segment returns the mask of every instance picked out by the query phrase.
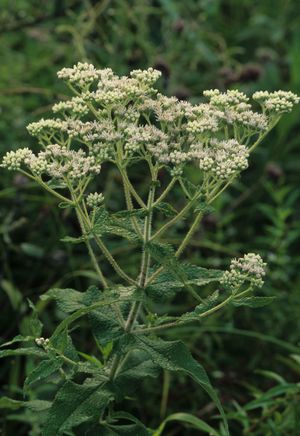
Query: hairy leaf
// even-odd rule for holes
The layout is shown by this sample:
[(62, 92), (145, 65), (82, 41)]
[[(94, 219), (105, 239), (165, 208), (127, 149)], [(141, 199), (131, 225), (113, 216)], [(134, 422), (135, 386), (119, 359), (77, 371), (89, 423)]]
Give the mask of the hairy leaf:
[(134, 229), (132, 223), (130, 216), (123, 214), (122, 216), (115, 214), (109, 214), (103, 205), (96, 210), (95, 215), (94, 223), (93, 232), (100, 237), (101, 237), (107, 234), (112, 234), (128, 239), (129, 241), (138, 242), (139, 238)]
[(32, 384), (40, 381), (43, 380), (54, 373), (55, 372), (61, 367), (63, 363), (62, 359), (56, 358), (58, 359), (50, 359), (44, 360), (37, 365), (30, 373), (27, 377), (24, 384), (24, 389), (26, 389)]
[(126, 395), (134, 393), (138, 389), (140, 384), (140, 380), (145, 380), (148, 376), (153, 378), (157, 377), (159, 373), (159, 369), (158, 365), (154, 363), (149, 355), (146, 351), (142, 350), (134, 350), (129, 353), (129, 355), (121, 369), (118, 373), (114, 381), (116, 387), (119, 391), (120, 397), (124, 397), (124, 392)]
[(272, 302), (277, 298), (273, 296), (263, 297), (251, 296), (253, 297), (242, 298), (233, 300), (233, 304), (236, 306), (246, 306), (252, 308), (258, 308), (263, 307), (272, 303)]
[(77, 352), (74, 346), (71, 338), (68, 334), (68, 332), (67, 328), (63, 329), (63, 330), (53, 334), (50, 339), (50, 346), (51, 346), (60, 353), (64, 355), (70, 359), (75, 362), (79, 361), (78, 353)]
[(2, 344), (1, 345), (0, 347), (3, 347), (11, 345), (15, 343), (21, 342), (25, 342), (34, 341), (35, 337), (31, 336), (16, 335), (12, 340)]
[(202, 286), (214, 282), (218, 282), (223, 274), (223, 271), (214, 269), (208, 269), (185, 263), (180, 264), (180, 274), (179, 272), (180, 279), (178, 279), (178, 270), (176, 276), (173, 271), (166, 271), (161, 273), (146, 289), (146, 293), (151, 300), (158, 301), (165, 300), (170, 298), (177, 292), (185, 286), (185, 284), (197, 286)]
[(12, 399), (8, 397), (1, 397), (0, 400), (0, 409), (4, 409), (17, 410), (21, 408), (26, 407), (34, 411), (41, 411), (45, 410), (49, 408), (51, 404), (51, 402), (43, 400), (39, 400), (23, 401)]
[(37, 347), (29, 347), (27, 348), (23, 348), (4, 350), (0, 351), (0, 358), (12, 356), (18, 356), (25, 355), (29, 356), (45, 358), (47, 356), (45, 352)]
[(85, 422), (95, 422), (99, 419), (101, 414), (107, 406), (113, 399), (113, 394), (103, 387), (103, 383), (96, 380), (87, 379), (83, 384), (77, 384), (70, 380), (66, 381), (58, 391), (55, 397), (52, 405), (48, 413), (48, 417), (42, 433), (43, 436), (55, 436), (62, 435), (69, 430)]
[(225, 413), (216, 392), (212, 386), (204, 369), (192, 356), (189, 351), (183, 343), (179, 341), (166, 342), (159, 339), (152, 339), (145, 337), (139, 337), (136, 338), (137, 342), (141, 348), (148, 352), (154, 362), (162, 368), (170, 371), (181, 372), (193, 378), (209, 395), (216, 405), (223, 419), (226, 428), (228, 428)]
[(105, 311), (97, 310), (91, 312), (88, 316), (92, 330), (92, 332), (97, 341), (101, 346), (105, 346), (105, 345), (113, 340), (118, 339), (123, 334), (123, 330), (121, 329), (115, 313), (110, 306)]
[(79, 309), (63, 320), (56, 328), (54, 334), (58, 334), (58, 333), (63, 331), (66, 328), (72, 323), (78, 319), (86, 315), (96, 309), (103, 307), (109, 306), (113, 304), (127, 301), (131, 301), (131, 298), (117, 298), (114, 296), (110, 297), (112, 298), (107, 297), (107, 299), (104, 299), (90, 305), (90, 306)]
[(174, 207), (170, 204), (165, 202), (161, 202), (155, 206), (156, 211), (157, 210), (167, 217), (171, 217), (177, 215), (178, 213)]
[(215, 292), (206, 298), (201, 304), (197, 305), (193, 311), (183, 314), (180, 318), (180, 320), (185, 321), (195, 321), (200, 319), (199, 316), (200, 315), (212, 308), (217, 304), (219, 297), (219, 291), (215, 291)]

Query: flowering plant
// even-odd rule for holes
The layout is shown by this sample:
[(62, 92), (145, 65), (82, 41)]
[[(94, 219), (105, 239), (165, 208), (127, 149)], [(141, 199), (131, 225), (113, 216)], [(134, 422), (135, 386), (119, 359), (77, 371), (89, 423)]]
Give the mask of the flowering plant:
[[(100, 283), (84, 292), (72, 289), (51, 289), (41, 298), (55, 301), (67, 315), (48, 339), (41, 337), (42, 328), (33, 305), (32, 336), (18, 336), (9, 343), (24, 342), (26, 347), (1, 351), (0, 357), (25, 354), (41, 360), (25, 380), (24, 391), (52, 377), (57, 381), (52, 400), (37, 398), (19, 402), (23, 406), (40, 412), (39, 428), (44, 435), (74, 434), (71, 429), (76, 428), (76, 434), (96, 434), (161, 435), (166, 421), (153, 431), (131, 414), (117, 411), (118, 403), (132, 391), (136, 381), (146, 376), (155, 377), (159, 369), (184, 373), (189, 376), (207, 392), (220, 412), (220, 432), (201, 420), (186, 414), (184, 420), (210, 434), (229, 434), (225, 413), (203, 367), (192, 356), (182, 342), (161, 340), (157, 335), (164, 330), (199, 321), (229, 304), (259, 307), (268, 303), (273, 298), (253, 295), (254, 291), (262, 286), (266, 265), (258, 254), (249, 253), (238, 259), (232, 259), (229, 271), (203, 268), (180, 260), (199, 223), (214, 201), (247, 167), (250, 154), (285, 113), (290, 111), (300, 98), (290, 92), (256, 92), (253, 97), (261, 111), (254, 111), (246, 95), (234, 89), (223, 93), (217, 90), (204, 91), (206, 102), (194, 105), (158, 93), (153, 86), (161, 74), (153, 69), (132, 71), (128, 77), (119, 77), (109, 68), (98, 70), (91, 64), (79, 63), (72, 68), (63, 68), (57, 75), (69, 85), (74, 97), (53, 105), (53, 111), (62, 115), (49, 119), (43, 119), (28, 126), (29, 133), (37, 138), (41, 149), (36, 155), (28, 147), (8, 152), (3, 158), (1, 166), (10, 170), (16, 170), (33, 180), (59, 200), (59, 206), (75, 211), (82, 235), (63, 238), (66, 243), (84, 243)], [(91, 192), (94, 178), (101, 177), (102, 167), (108, 164), (116, 165), (122, 179), (126, 209), (115, 212), (107, 210), (104, 193)], [(128, 239), (130, 249), (139, 250), (141, 261), (135, 277), (128, 274), (109, 250), (107, 241), (111, 236)], [(70, 332), (71, 325), (83, 317), (87, 318), (99, 352), (97, 358), (75, 349)], [(179, 291), (189, 292), (194, 302), (194, 309), (178, 316), (154, 313), (160, 302), (171, 298)], [(193, 224), (176, 248), (163, 241), (168, 231), (189, 215)], [(146, 199), (130, 180), (129, 171), (136, 168), (148, 169), (148, 193)], [(185, 206), (179, 212), (167, 201), (177, 183), (185, 199)], [(108, 277), (99, 263), (96, 250), (100, 250), (116, 274)], [(188, 177), (190, 164), (199, 167), (199, 182), (194, 185)], [(214, 284), (215, 291), (209, 296), (199, 288), (210, 283)], [(164, 217), (165, 223), (158, 228), (156, 217)]]

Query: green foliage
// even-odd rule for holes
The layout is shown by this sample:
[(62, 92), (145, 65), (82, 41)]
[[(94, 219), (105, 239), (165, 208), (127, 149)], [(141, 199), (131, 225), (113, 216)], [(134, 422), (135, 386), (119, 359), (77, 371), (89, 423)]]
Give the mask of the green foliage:
[[(14, 2), (4, 0), (0, 13), (1, 72), (0, 119), (1, 155), (17, 145), (31, 145), (31, 140), (24, 132), (24, 126), (38, 117), (47, 115), (54, 98), (67, 98), (59, 83), (52, 84), (57, 69), (86, 59), (104, 67), (109, 65), (122, 74), (131, 69), (157, 64), (164, 70), (160, 87), (168, 94), (198, 101), (203, 88), (239, 88), (249, 92), (264, 88), (270, 91), (282, 88), (299, 92), (299, 4), (295, 1), (276, 0), (271, 2), (181, 1), (132, 1), (129, 10), (126, 2), (79, 1), (74, 0), (47, 2), (18, 0)], [(299, 196), (299, 139), (299, 109), (281, 122), (254, 159), (254, 164), (214, 206), (214, 210), (199, 201), (193, 209), (208, 212), (187, 251), (190, 263), (204, 266), (196, 278), (182, 273), (183, 265), (176, 260), (147, 287), (146, 312), (142, 311), (139, 320), (148, 328), (180, 318), (198, 320), (199, 316), (222, 301), (224, 292), (214, 293), (218, 280), (211, 276), (205, 281), (206, 272), (227, 267), (227, 256), (238, 257), (241, 253), (259, 250), (268, 263), (269, 269), (263, 297), (249, 296), (232, 302), (239, 310), (226, 309), (225, 314), (208, 319), (203, 323), (162, 331), (168, 340), (182, 338), (208, 370), (223, 399), (233, 436), (243, 434), (288, 436), (299, 432), (299, 364), (289, 353), (297, 354), (299, 339)], [(40, 400), (23, 401), (18, 386), (45, 362), (45, 369), (55, 355), (60, 362), (68, 336), (73, 338), (79, 357), (77, 377), (87, 374), (94, 378), (101, 360), (110, 367), (121, 328), (110, 302), (119, 300), (120, 296), (90, 302), (82, 300), (87, 288), (98, 280), (85, 253), (84, 243), (87, 238), (93, 244), (93, 235), (62, 237), (69, 234), (77, 235), (79, 230), (72, 218), (73, 208), (61, 201), (59, 215), (55, 208), (55, 201), (21, 177), (13, 177), (2, 171), (0, 193), (0, 235), (1, 269), (0, 292), (2, 298), (1, 343), (6, 347), (22, 345), (18, 350), (2, 350), (1, 373), (4, 394), (17, 399), (1, 398), (0, 407), (7, 405), (1, 412), (1, 429), (4, 434), (41, 434), (44, 416), (65, 376), (57, 371), (33, 383), (26, 394), (33, 398), (51, 398), (51, 402)], [(179, 434), (205, 433), (209, 424), (218, 435), (213, 417), (216, 411), (204, 400), (200, 389), (191, 393), (190, 385), (174, 375), (167, 400), (167, 419), (157, 417), (162, 390), (157, 367), (144, 351), (133, 350), (117, 372), (114, 382), (118, 394), (135, 395), (116, 407), (132, 412), (126, 416), (113, 411), (100, 428), (92, 418), (73, 430), (75, 434), (145, 434), (145, 425), (154, 428), (169, 420), (162, 434), (173, 430)], [(140, 243), (133, 233), (130, 217), (136, 217), (141, 228), (148, 213), (134, 202), (133, 210), (114, 213), (115, 218), (126, 218), (126, 222), (110, 227), (117, 237), (107, 244), (127, 272), (135, 276), (139, 259), (131, 247)], [(36, 302), (40, 294), (50, 288), (57, 290), (35, 305), (44, 325), (43, 334), (50, 336), (60, 321), (61, 349), (45, 351), (32, 343), (41, 334), (39, 324), (28, 311), (27, 297)], [(104, 193), (111, 211), (125, 208), (116, 172), (108, 168), (106, 180), (99, 178), (94, 187)], [(164, 240), (174, 246), (178, 245), (192, 218), (188, 213), (185, 221), (176, 225)], [(198, 171), (189, 169), (183, 178), (188, 195), (193, 197), (199, 183)], [(121, 312), (127, 318), (130, 298), (141, 298), (141, 292), (133, 287), (122, 292)], [(165, 205), (154, 209), (158, 229), (175, 214), (170, 207)], [(138, 186), (138, 192), (145, 196), (148, 182), (143, 171), (135, 171), (132, 165), (132, 178)], [(177, 293), (185, 287), (181, 278), (189, 285), (204, 288), (197, 290), (204, 301), (196, 306), (190, 293)], [(105, 347), (93, 340), (90, 327), (92, 316), (98, 317), (103, 328), (97, 330), (97, 337), (106, 343)], [(115, 273), (100, 253), (97, 258), (105, 274), (113, 281)], [(276, 379), (259, 375), (258, 368), (268, 369), (287, 381), (281, 387)], [(183, 207), (178, 185), (174, 191), (174, 209), (179, 211)], [(64, 360), (63, 369), (67, 377), (75, 377), (74, 365)], [(150, 272), (155, 272), (161, 263), (169, 264), (162, 255)], [(147, 312), (149, 298), (159, 315)], [(272, 307), (254, 311), (251, 306), (263, 306), (273, 301)], [(65, 186), (51, 183), (52, 187), (64, 193)], [(132, 251), (127, 256), (128, 240)], [(103, 237), (108, 239), (109, 234), (102, 230)], [(136, 392), (137, 385), (141, 385), (141, 393)], [(144, 425), (132, 415), (140, 416)], [(59, 245), (58, 238), (68, 243)], [(160, 316), (163, 312), (174, 316)], [(73, 379), (81, 385), (83, 380)]]
[(194, 360), (190, 353), (183, 343), (179, 341), (174, 341), (170, 342), (159, 340), (155, 340), (143, 337), (139, 337), (137, 340), (141, 348), (145, 350), (151, 357), (154, 362), (162, 368), (170, 371), (181, 372), (189, 376), (201, 386), (208, 394), (217, 406), (224, 421), (226, 427), (227, 429), (227, 421), (220, 401), (216, 392), (212, 386), (204, 369), (196, 360)]
[(199, 430), (212, 436), (217, 436), (220, 434), (216, 431), (210, 426), (202, 420), (190, 414), (184, 413), (177, 413), (175, 414), (169, 415), (161, 424), (158, 429), (157, 429), (153, 435), (154, 436), (161, 436), (166, 426), (169, 422), (176, 421), (189, 425), (196, 430)]
[(86, 379), (81, 385), (68, 380), (59, 388), (52, 404), (48, 412), (48, 417), (43, 430), (43, 436), (50, 436), (61, 435), (75, 427), (88, 421), (92, 423), (98, 420), (107, 406), (113, 399), (112, 393), (103, 388), (103, 383), (96, 380)]

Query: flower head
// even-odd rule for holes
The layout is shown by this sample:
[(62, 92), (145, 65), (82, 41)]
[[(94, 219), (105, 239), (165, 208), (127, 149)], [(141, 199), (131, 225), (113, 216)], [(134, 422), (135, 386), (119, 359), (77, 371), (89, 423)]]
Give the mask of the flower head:
[(259, 254), (249, 253), (240, 258), (231, 260), (230, 269), (224, 272), (221, 283), (229, 287), (233, 291), (239, 288), (246, 282), (252, 287), (262, 287), (264, 282), (263, 278), (265, 275), (266, 262), (265, 264)]

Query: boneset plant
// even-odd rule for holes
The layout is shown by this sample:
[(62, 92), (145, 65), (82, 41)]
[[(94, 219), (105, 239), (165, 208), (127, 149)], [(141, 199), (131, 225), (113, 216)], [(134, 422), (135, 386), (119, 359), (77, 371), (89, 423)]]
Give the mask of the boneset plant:
[[(217, 197), (247, 168), (249, 155), (277, 123), (284, 112), (290, 111), (300, 98), (290, 92), (257, 92), (252, 96), (261, 112), (254, 111), (246, 95), (234, 89), (223, 93), (217, 90), (204, 91), (206, 102), (195, 105), (159, 94), (153, 87), (161, 73), (153, 69), (132, 71), (129, 76), (119, 77), (109, 68), (98, 70), (91, 64), (79, 63), (72, 68), (64, 68), (58, 73), (75, 95), (69, 100), (56, 103), (52, 110), (62, 116), (33, 123), (28, 126), (29, 133), (37, 138), (41, 150), (36, 154), (28, 148), (8, 152), (3, 158), (2, 167), (17, 171), (33, 180), (58, 199), (60, 207), (73, 209), (81, 229), (81, 234), (64, 237), (66, 243), (84, 243), (99, 280), (97, 286), (92, 286), (85, 291), (70, 289), (51, 289), (41, 298), (55, 301), (66, 316), (48, 339), (41, 337), (42, 328), (33, 305), (32, 336), (17, 336), (8, 344), (24, 342), (21, 348), (3, 350), (0, 356), (28, 355), (36, 359), (36, 366), (26, 379), (24, 385), (25, 401), (5, 400), (38, 412), (37, 432), (47, 436), (67, 434), (112, 435), (161, 435), (166, 421), (153, 431), (130, 413), (118, 411), (118, 405), (144, 377), (155, 377), (159, 369), (180, 372), (189, 376), (207, 392), (220, 412), (220, 431), (216, 430), (206, 423), (190, 415), (181, 415), (181, 419), (212, 435), (229, 434), (223, 407), (202, 366), (191, 355), (182, 342), (162, 340), (159, 335), (162, 331), (192, 322), (201, 321), (229, 304), (258, 307), (268, 303), (271, 297), (255, 296), (254, 292), (263, 285), (266, 265), (258, 254), (250, 253), (232, 260), (228, 271), (204, 268), (180, 260), (203, 216)], [(126, 209), (115, 212), (108, 211), (103, 193), (90, 191), (94, 179), (102, 177), (102, 167), (108, 163), (116, 166), (122, 179)], [(108, 249), (110, 236), (128, 239), (128, 249), (140, 251), (140, 264), (135, 277), (128, 274)], [(96, 343), (98, 355), (91, 356), (84, 350), (77, 351), (73, 344), (70, 330), (84, 316), (91, 328), (90, 340)], [(160, 303), (183, 291), (187, 292), (194, 303), (194, 310), (175, 316), (154, 313)], [(193, 222), (179, 245), (174, 247), (165, 242), (170, 230), (187, 217)], [(149, 171), (144, 177), (148, 182), (147, 198), (132, 184), (128, 171)], [(175, 184), (179, 186), (186, 204), (179, 211), (168, 202)], [(108, 278), (97, 259), (100, 252), (116, 274)], [(52, 379), (52, 399), (46, 398), (37, 388)], [(189, 165), (195, 165), (199, 170), (199, 183), (193, 184), (189, 179)], [(209, 295), (199, 288), (210, 283), (215, 283), (214, 292)], [(164, 223), (158, 227), (156, 218), (164, 216)]]

